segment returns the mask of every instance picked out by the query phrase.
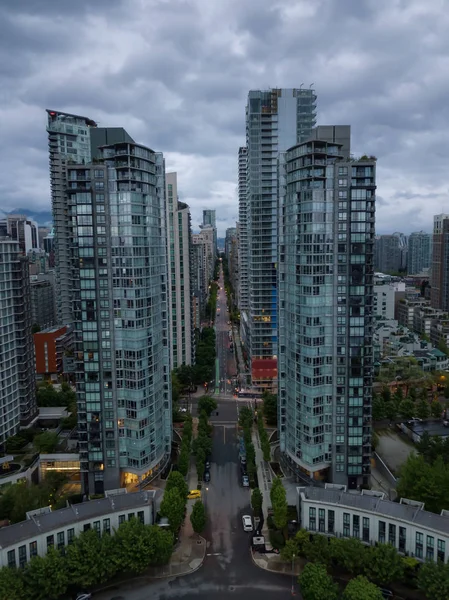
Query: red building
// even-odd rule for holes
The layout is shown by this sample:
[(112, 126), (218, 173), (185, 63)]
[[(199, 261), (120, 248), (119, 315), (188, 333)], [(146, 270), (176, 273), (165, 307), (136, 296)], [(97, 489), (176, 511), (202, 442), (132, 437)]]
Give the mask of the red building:
[(64, 372), (64, 357), (73, 352), (73, 332), (66, 326), (56, 326), (34, 334), (34, 340), (36, 363), (36, 374), (42, 376), (58, 376)]
[(260, 359), (252, 359), (251, 364), (252, 385), (257, 388), (264, 389), (275, 392), (276, 390), (278, 370), (277, 369), (277, 358), (262, 358)]

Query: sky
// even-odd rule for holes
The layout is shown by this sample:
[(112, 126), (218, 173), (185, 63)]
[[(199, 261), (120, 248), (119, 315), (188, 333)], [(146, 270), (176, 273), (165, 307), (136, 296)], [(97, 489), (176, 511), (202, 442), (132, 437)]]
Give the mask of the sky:
[(238, 216), (237, 187), (237, 152), (245, 142), (245, 107), (248, 90), (275, 87), (314, 87), (318, 96), (318, 124), (351, 124), (353, 154), (377, 156), (377, 233), (431, 231), (434, 213), (449, 212), (449, 0), (173, 0), (4, 0), (0, 6), (0, 209), (4, 211), (25, 208), (32, 214), (51, 210), (45, 108), (85, 115), (103, 126), (123, 126), (135, 140), (165, 154), (167, 171), (177, 171), (179, 198), (190, 205), (194, 230), (201, 221), (203, 208), (216, 209), (218, 234), (223, 236), (226, 228), (234, 226)]

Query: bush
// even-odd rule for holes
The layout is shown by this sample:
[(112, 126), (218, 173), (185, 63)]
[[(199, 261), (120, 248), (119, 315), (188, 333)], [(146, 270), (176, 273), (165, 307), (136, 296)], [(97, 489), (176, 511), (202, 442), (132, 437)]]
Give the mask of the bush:
[(277, 530), (270, 530), (269, 534), (270, 540), (271, 545), (276, 549), (280, 550), (284, 547), (285, 543), (285, 539), (284, 536), (281, 531)]

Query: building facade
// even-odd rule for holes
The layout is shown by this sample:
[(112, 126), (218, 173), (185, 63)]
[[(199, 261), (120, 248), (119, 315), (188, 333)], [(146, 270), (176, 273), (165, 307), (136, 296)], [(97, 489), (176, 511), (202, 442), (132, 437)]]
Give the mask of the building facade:
[(43, 330), (54, 325), (56, 320), (55, 303), (55, 293), (53, 283), (53, 277), (42, 276), (34, 276), (31, 281), (31, 302), (32, 324), (37, 325)]
[(278, 354), (279, 372), (278, 397), (280, 447), (294, 465), (312, 478), (322, 478), (354, 488), (369, 481), (371, 450), (371, 409), (373, 366), (373, 269), (376, 163), (371, 159), (356, 161), (350, 158), (350, 126), (321, 127), (316, 128), (309, 140), (288, 150), (280, 159), (279, 253), (279, 289), (280, 317)]
[[(247, 259), (249, 284), (248, 289), (248, 333), (247, 340), (252, 370), (265, 374), (262, 379), (254, 373), (252, 385), (259, 388), (274, 389), (277, 372), (271, 365), (276, 362), (278, 318), (277, 297), (277, 266), (278, 178), (277, 174), (279, 153), (308, 138), (316, 122), (316, 96), (313, 89), (271, 89), (267, 91), (254, 90), (249, 92), (246, 110), (247, 173), (246, 188), (247, 201), (246, 212), (248, 239), (247, 253), (241, 260)], [(263, 361), (268, 361), (270, 368), (264, 368)]]
[(399, 503), (388, 500), (382, 492), (363, 490), (360, 494), (348, 493), (345, 487), (326, 486), (325, 488), (313, 487), (297, 487), (298, 499), (298, 519), (300, 526), (308, 531), (334, 537), (356, 538), (368, 545), (374, 545), (378, 543), (393, 545), (399, 553), (423, 561), (428, 560), (446, 562), (449, 557), (449, 512), (444, 510), (439, 515), (424, 510), (424, 503), (403, 499)]
[(42, 378), (50, 377), (57, 381), (57, 378), (64, 373), (64, 358), (68, 355), (73, 355), (74, 348), (73, 341), (73, 332), (68, 326), (57, 326), (50, 327), (34, 334), (34, 343), (36, 362), (36, 374)]
[(0, 288), (2, 292), (0, 299), (0, 406), (2, 413), (0, 424), (0, 443), (5, 442), (8, 437), (17, 433), (20, 425), (28, 424), (37, 414), (34, 364), (34, 348), (31, 330), (30, 283), (28, 272), (28, 259), (23, 255), (18, 241), (7, 238), (0, 238)]
[(449, 310), (449, 214), (434, 215), (434, 223), (432, 247), (431, 293), (431, 307), (441, 309), (447, 311)]
[(38, 226), (36, 222), (25, 215), (17, 214), (10, 214), (0, 221), (0, 235), (5, 236), (9, 236), (10, 238), (19, 242), (20, 251), (25, 254), (33, 250), (39, 249)]
[(217, 252), (217, 234), (216, 215), (216, 211), (213, 209), (203, 209), (203, 222), (200, 228), (212, 228), (214, 231), (214, 258)]
[(104, 498), (71, 505), (66, 508), (52, 511), (50, 507), (27, 513), (27, 520), (1, 528), (0, 533), (0, 567), (23, 568), (35, 556), (45, 556), (51, 547), (61, 551), (82, 533), (91, 529), (97, 531), (99, 535), (108, 534), (113, 535), (122, 523), (135, 518), (147, 525), (153, 525), (155, 517), (154, 502), (155, 490), (132, 493), (120, 493)]
[(177, 183), (177, 173), (166, 173), (166, 195), (168, 258), (169, 271), (168, 296), (170, 331), (170, 357), (172, 370), (184, 364), (191, 365), (194, 358), (194, 340), (192, 304), (191, 271), (192, 254), (191, 249), (191, 219), (189, 206), (178, 200)]
[(171, 409), (170, 364), (168, 350), (167, 263), (165, 196), (165, 167), (162, 155), (133, 142), (124, 141), (100, 147), (95, 164), (67, 165), (68, 197), (72, 284), (73, 316), (75, 324), (75, 348), (80, 464), (83, 487), (86, 493), (100, 493), (127, 483), (145, 481), (166, 464), (171, 451)]
[(239, 279), (238, 306), (242, 317), (242, 313), (245, 313), (246, 317), (249, 306), (248, 289), (248, 262), (249, 258), (248, 253), (248, 226), (247, 193), (247, 147), (240, 147), (238, 154), (238, 191), (239, 211), (238, 234), (238, 261)]
[(432, 235), (421, 231), (412, 233), (408, 238), (407, 270), (408, 274), (411, 275), (421, 274), (425, 270), (429, 269), (431, 261), (432, 243)]

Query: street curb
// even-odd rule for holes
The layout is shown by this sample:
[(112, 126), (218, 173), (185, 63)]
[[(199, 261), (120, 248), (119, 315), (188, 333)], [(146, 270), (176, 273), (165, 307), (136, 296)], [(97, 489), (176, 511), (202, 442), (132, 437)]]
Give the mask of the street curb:
[(256, 563), (253, 553), (250, 547), (249, 553), (250, 551), (251, 559), (252, 561), (255, 566), (263, 570), (274, 573), (279, 575), (283, 575), (291, 577), (293, 573), (287, 573), (278, 571), (267, 567), (263, 567)]
[(201, 568), (204, 562), (206, 554), (207, 546), (207, 541), (203, 537), (198, 534), (198, 538), (199, 537), (203, 543), (204, 550), (203, 555), (200, 563), (196, 567), (192, 569), (190, 568), (186, 571), (181, 572), (174, 575), (173, 574), (167, 575), (158, 575), (150, 577), (152, 579), (158, 579), (158, 580), (167, 578), (180, 577), (191, 574), (195, 572)]

